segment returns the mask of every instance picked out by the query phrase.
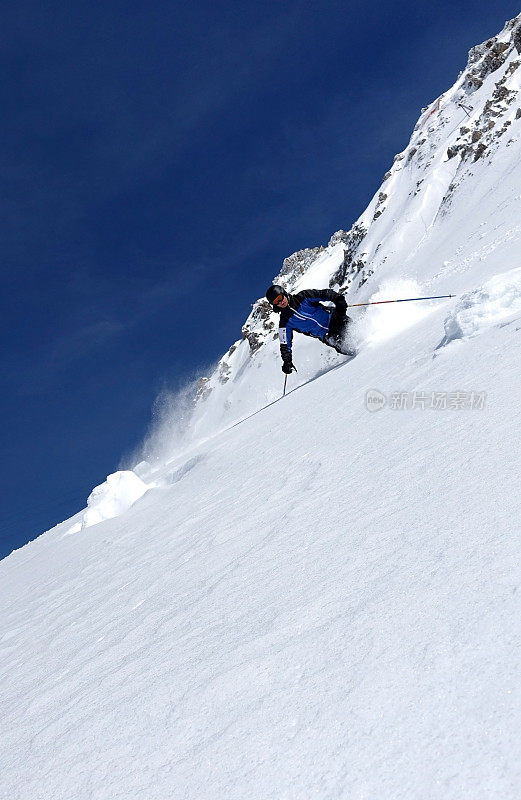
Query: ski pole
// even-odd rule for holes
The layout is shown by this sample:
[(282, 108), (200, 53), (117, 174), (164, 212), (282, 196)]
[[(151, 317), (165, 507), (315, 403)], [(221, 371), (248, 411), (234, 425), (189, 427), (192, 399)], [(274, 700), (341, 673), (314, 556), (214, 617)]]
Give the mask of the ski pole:
[(449, 295), (422, 297), (409, 298), (392, 300), (380, 301), (376, 301), (364, 303), (348, 304), (347, 307), (354, 307), (371, 305), (376, 304), (394, 303), (403, 302), (425, 300), (434, 299), (451, 298), (456, 296), (449, 293)]
[(286, 389), (287, 377), (288, 377), (286, 373), (284, 380), (283, 397), (285, 396)]

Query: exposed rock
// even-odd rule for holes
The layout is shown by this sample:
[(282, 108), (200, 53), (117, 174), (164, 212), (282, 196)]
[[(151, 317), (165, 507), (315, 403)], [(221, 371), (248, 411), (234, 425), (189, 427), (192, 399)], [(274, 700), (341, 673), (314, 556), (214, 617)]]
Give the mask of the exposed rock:
[(498, 132), (498, 136), (503, 136), (506, 131), (507, 131), (508, 127), (512, 124), (511, 121), (505, 121), (502, 127)]
[(386, 208), (382, 208), (383, 205), (388, 198), (388, 195), (380, 191), (378, 198), (373, 218), (373, 221), (380, 217), (383, 212)]
[(498, 101), (501, 101), (505, 99), (514, 94), (512, 91), (508, 90), (505, 86), (498, 83), (492, 97)]
[(475, 91), (483, 86), (483, 82), (478, 76), (470, 75), (465, 82), (464, 86), (471, 92)]
[(356, 258), (359, 247), (367, 232), (366, 228), (357, 222), (349, 232), (345, 241), (346, 247), (344, 251), (344, 257), (343, 262), (339, 269), (331, 276), (329, 283), (330, 288), (337, 285), (345, 289), (352, 280), (353, 276), (362, 270), (365, 264), (361, 257)]
[(222, 360), (219, 367), (218, 379), (221, 384), (225, 384), (229, 380), (231, 371), (231, 366), (225, 361), (227, 360)]
[[(416, 188), (414, 194), (415, 195), (417, 195), (421, 190), (421, 185), (424, 181), (424, 179), (423, 179), (416, 181)], [(380, 244), (375, 252), (376, 253), (377, 252), (380, 246)]]
[(207, 377), (200, 377), (197, 382), (197, 387), (196, 394), (194, 398), (194, 403), (196, 403), (207, 398), (211, 392), (211, 388), (209, 385), (210, 379)]
[(511, 20), (511, 23), (516, 23), (514, 27), (512, 38), (514, 45), (517, 50), (517, 52), (521, 54), (521, 21), (517, 20)]
[(298, 274), (304, 274), (311, 265), (324, 250), (324, 246), (321, 246), (313, 248), (306, 248), (296, 252), (284, 259), (282, 267), (279, 276), (281, 277), (289, 275), (294, 276)]
[(367, 271), (364, 267), (361, 271), (361, 275), (360, 279), (358, 283), (358, 288), (360, 288), (369, 278), (374, 272), (374, 270), (372, 269), (367, 269)]
[(480, 88), (483, 84), (484, 79), (501, 67), (507, 58), (511, 46), (510, 42), (503, 42), (497, 41), (497, 37), (495, 37), (471, 49), (469, 53), (467, 68), (467, 74), (463, 87), (467, 93), (471, 93)]
[(461, 145), (451, 145), (447, 150), (447, 156), (448, 160), (452, 159), (453, 158), (457, 155), (461, 148)]
[(328, 247), (332, 247), (336, 245), (341, 242), (345, 243), (349, 242), (350, 238), (350, 232), (343, 230), (339, 230), (333, 234), (328, 243)]
[(252, 311), (245, 323), (242, 329), (242, 338), (248, 340), (250, 350), (252, 355), (260, 348), (270, 330), (274, 327), (274, 323), (271, 317), (273, 312), (271, 307), (267, 300), (261, 299), (254, 304)]

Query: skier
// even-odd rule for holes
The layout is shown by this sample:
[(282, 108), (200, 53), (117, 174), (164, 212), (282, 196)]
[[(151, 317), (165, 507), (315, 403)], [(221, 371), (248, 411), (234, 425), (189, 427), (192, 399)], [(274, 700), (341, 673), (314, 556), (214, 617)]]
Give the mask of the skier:
[[(340, 353), (346, 355), (355, 355), (354, 350), (348, 349), (344, 341), (351, 319), (346, 314), (347, 304), (345, 298), (339, 293), (331, 289), (313, 290), (304, 290), (295, 294), (289, 294), (281, 285), (272, 285), (267, 289), (266, 298), (280, 314), (279, 330), (280, 350), (283, 362), (282, 371), (287, 375), (296, 369), (292, 362), (292, 334), (296, 331), (320, 340)], [(332, 311), (324, 306), (321, 301), (332, 301), (336, 308)]]

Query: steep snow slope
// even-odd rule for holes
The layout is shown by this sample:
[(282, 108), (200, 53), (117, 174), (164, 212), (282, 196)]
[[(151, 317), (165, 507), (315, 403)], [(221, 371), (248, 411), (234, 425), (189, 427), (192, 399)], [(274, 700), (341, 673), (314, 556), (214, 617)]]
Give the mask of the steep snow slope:
[[(1, 794), (15, 799), (192, 798), (347, 798), (515, 800), (520, 796), (521, 546), (519, 542), (521, 277), (520, 249), (521, 155), (517, 102), (506, 103), (496, 124), (512, 121), (504, 135), (491, 139), (476, 161), (472, 133), (451, 133), (458, 94), (468, 92), (479, 123), (497, 86), (514, 86), (518, 26), (512, 23), (485, 47), (475, 48), (457, 86), (424, 112), (407, 151), (390, 172), (388, 200), (377, 196), (354, 230), (335, 238), (329, 247), (290, 258), (285, 279), (297, 288), (328, 283), (346, 288), (353, 302), (397, 292), (456, 293), (457, 299), (436, 303), (377, 306), (356, 317), (361, 353), (349, 362), (307, 338), (294, 341), (298, 376), (289, 378), (290, 393), (279, 402), (282, 384), (272, 317), (257, 303), (242, 340), (203, 388), (185, 445), (171, 457), (139, 466), (140, 482), (121, 473), (93, 496), (90, 507), (0, 562)], [(425, 170), (410, 154), (421, 131), (431, 128), (432, 139), (423, 143)], [(375, 412), (367, 410), (367, 393), (385, 405)]]
[[(519, 513), (519, 343), (521, 339), (521, 285), (517, 273), (504, 296), (510, 310), (499, 324), (475, 326), (443, 345), (444, 321), (461, 313), (452, 302), (431, 311), (406, 332), (367, 347), (355, 360), (329, 372), (227, 432), (206, 441), (156, 473), (157, 484), (125, 514), (69, 537), (69, 521), (2, 561), (2, 705), (3, 753), (0, 785), (6, 798), (256, 798), (361, 797), (514, 800), (521, 791), (519, 758), (521, 638)], [(388, 405), (374, 414), (364, 410), (365, 390), (372, 387), (388, 395)], [(432, 391), (437, 404), (444, 392), (447, 408), (430, 409)], [(397, 408), (406, 393), (409, 407), (416, 391), (416, 409)], [(483, 302), (475, 303), (474, 319), (483, 319)]]

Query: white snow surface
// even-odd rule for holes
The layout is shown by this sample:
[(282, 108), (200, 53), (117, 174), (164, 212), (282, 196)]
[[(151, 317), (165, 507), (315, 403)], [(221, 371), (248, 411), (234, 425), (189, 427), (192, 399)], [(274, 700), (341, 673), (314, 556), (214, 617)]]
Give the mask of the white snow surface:
[(445, 329), (447, 341), (455, 339), (477, 335), (487, 328), (501, 324), (507, 324), (508, 320), (513, 320), (519, 317), (521, 310), (521, 268), (516, 268), (505, 273), (496, 275), (482, 287), (462, 295), (453, 312), (445, 322)]
[[(15, 800), (165, 800), (311, 800), (517, 800), (521, 795), (521, 564), (520, 521), (521, 176), (520, 118), (490, 157), (458, 167), (459, 159), (443, 160), (452, 121), (436, 124), (436, 113), (455, 117), (451, 98), (463, 79), (441, 98), (435, 115), (423, 114), (412, 141), (430, 124), (433, 156), (421, 194), (415, 194), (419, 170), (404, 159), (393, 172), (387, 209), (370, 227), (363, 246), (373, 256), (374, 274), (360, 287), (350, 287), (350, 303), (414, 293), (458, 295), (453, 299), (353, 309), (360, 353), (351, 361), (304, 337), (295, 336), (294, 359), (300, 373), (290, 376), (284, 399), (277, 342), (271, 336), (251, 358), (243, 341), (229, 357), (233, 378), (223, 383), (212, 377), (213, 392), (198, 407), (186, 438), (137, 466), (132, 478), (108, 482), (95, 503), (0, 562), (1, 796)], [(297, 286), (324, 285), (343, 257), (337, 246), (324, 252)], [(459, 184), (448, 207), (440, 207), (440, 181), (452, 180), (457, 171)], [(366, 395), (373, 389), (385, 399), (379, 411), (366, 410)], [(471, 98), (486, 100), (490, 76)]]

